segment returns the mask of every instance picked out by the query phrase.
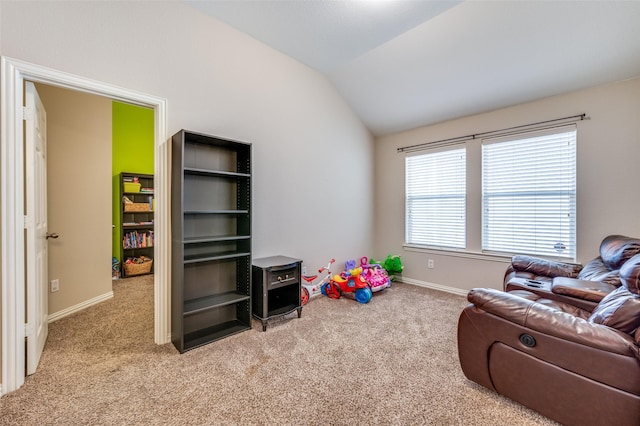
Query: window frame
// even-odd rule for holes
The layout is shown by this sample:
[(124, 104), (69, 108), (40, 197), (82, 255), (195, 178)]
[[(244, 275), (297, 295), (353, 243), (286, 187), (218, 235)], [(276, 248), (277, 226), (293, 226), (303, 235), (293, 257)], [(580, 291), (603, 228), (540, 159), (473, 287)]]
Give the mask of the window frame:
[[(577, 125), (554, 126), (548, 129), (527, 131), (505, 136), (482, 139), (481, 170), (482, 177), (481, 198), (482, 205), (481, 232), (481, 250), (488, 253), (523, 254), (576, 261), (577, 252)], [(513, 164), (518, 162), (517, 157), (528, 155), (555, 159), (546, 163), (535, 163), (522, 169), (533, 174), (545, 173), (547, 181), (523, 178), (517, 172), (504, 179), (518, 180), (527, 185), (527, 190), (505, 191), (497, 196), (498, 191), (493, 191), (492, 195), (487, 196), (486, 148), (503, 144), (520, 145), (520, 151), (514, 152), (513, 157), (508, 165), (513, 168)], [(499, 239), (489, 236), (488, 197), (496, 200), (502, 197), (529, 201), (522, 203), (513, 203), (512, 209), (518, 212), (511, 215), (539, 215), (540, 219), (531, 224), (520, 222), (521, 230), (530, 225), (529, 239), (525, 231), (518, 236), (509, 238), (505, 236), (500, 243), (489, 244), (489, 238)], [(544, 144), (547, 149), (525, 148), (522, 144), (526, 142)], [(550, 248), (553, 230), (562, 236), (555, 239), (557, 247)], [(510, 222), (509, 227), (518, 228), (518, 222)], [(549, 206), (557, 206), (557, 210), (548, 210)], [(562, 143), (568, 143), (568, 149), (562, 148)], [(559, 155), (560, 159), (551, 156), (552, 154)], [(502, 183), (502, 187), (506, 188), (510, 185)], [(567, 220), (561, 217), (566, 214)], [(517, 244), (516, 240), (524, 241)], [(501, 170), (505, 174), (506, 168)]]
[(540, 132), (560, 133), (567, 129), (575, 132), (574, 181), (575, 207), (574, 211), (573, 232), (575, 245), (573, 254), (569, 256), (559, 257), (557, 251), (551, 255), (533, 254), (539, 257), (570, 262), (575, 262), (577, 258), (577, 227), (578, 193), (577, 176), (578, 134), (577, 123), (566, 123), (544, 126), (531, 127), (517, 131), (507, 131), (486, 132), (481, 136), (477, 135), (461, 138), (455, 138), (434, 142), (418, 149), (404, 151), (405, 175), (405, 191), (407, 184), (407, 158), (439, 150), (448, 150), (465, 147), (466, 156), (466, 191), (465, 202), (466, 206), (464, 225), (465, 241), (464, 248), (450, 247), (439, 245), (424, 244), (410, 241), (408, 234), (409, 221), (407, 207), (407, 192), (405, 192), (404, 233), (402, 246), (404, 250), (410, 251), (493, 261), (500, 262), (509, 262), (512, 256), (516, 254), (531, 254), (524, 250), (508, 251), (498, 251), (483, 249), (484, 216), (483, 201), (483, 185), (482, 180), (483, 174), (482, 143), (483, 139), (495, 139), (507, 136), (512, 137), (517, 134), (520, 138)]
[[(467, 148), (465, 144), (457, 144), (451, 146), (429, 149), (427, 153), (423, 151), (405, 156), (405, 245), (448, 250), (466, 250), (467, 226)], [(455, 230), (455, 237), (450, 239), (454, 244), (448, 244), (441, 235), (442, 231), (431, 232), (430, 241), (420, 240), (412, 236), (415, 221), (411, 220), (412, 211), (416, 210), (413, 206), (416, 199), (428, 200), (423, 206), (423, 212), (430, 207), (449, 209), (451, 214), (447, 219), (455, 224), (456, 219), (452, 214), (460, 214), (459, 225), (461, 229), (454, 229), (455, 225), (448, 229), (449, 237)], [(452, 185), (436, 185), (445, 187), (443, 192), (438, 194), (430, 194), (414, 195), (411, 191), (410, 173), (416, 174), (423, 173), (442, 176), (450, 174), (454, 168), (463, 171), (458, 177), (463, 181), (456, 184), (462, 187), (461, 193), (459, 186), (456, 194)], [(463, 156), (458, 163), (449, 157), (447, 165), (451, 167), (434, 171), (410, 169), (410, 163), (419, 159), (425, 159), (430, 156), (432, 160), (441, 160), (449, 156), (455, 157), (459, 155)], [(429, 226), (419, 223), (418, 228), (422, 227), (423, 231), (416, 231), (416, 235), (422, 233), (424, 238), (429, 232)], [(454, 207), (442, 200), (455, 200), (461, 201), (461, 206)], [(428, 211), (423, 216), (431, 215)], [(427, 191), (434, 189), (432, 185)], [(428, 199), (435, 202), (430, 204)], [(421, 184), (423, 191), (425, 186)]]

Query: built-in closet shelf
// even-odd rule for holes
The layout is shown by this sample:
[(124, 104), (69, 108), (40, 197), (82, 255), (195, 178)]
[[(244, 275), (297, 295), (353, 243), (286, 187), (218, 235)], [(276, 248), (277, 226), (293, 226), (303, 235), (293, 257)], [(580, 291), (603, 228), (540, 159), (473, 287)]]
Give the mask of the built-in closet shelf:
[(126, 230), (145, 229), (153, 229), (155, 225), (151, 224), (140, 224), (138, 225), (123, 225), (122, 228)]

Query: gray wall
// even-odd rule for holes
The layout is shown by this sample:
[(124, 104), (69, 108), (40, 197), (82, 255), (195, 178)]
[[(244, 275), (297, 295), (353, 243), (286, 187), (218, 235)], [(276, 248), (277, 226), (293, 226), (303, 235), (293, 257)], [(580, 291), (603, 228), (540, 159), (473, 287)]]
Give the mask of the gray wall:
[[(372, 246), (371, 232), (373, 221), (371, 193), (372, 188), (373, 138), (333, 87), (322, 75), (224, 24), (178, 2), (1, 2), (0, 54), (165, 98), (168, 102), (168, 132), (172, 134), (183, 128), (253, 143), (254, 183), (254, 254), (260, 256), (280, 253), (300, 257), (315, 268), (331, 256), (340, 259), (362, 255)], [(334, 205), (348, 207), (330, 208), (324, 201), (330, 199)]]
[[(369, 254), (373, 244), (373, 169), (374, 149), (372, 136), (324, 76), (228, 26), (180, 2), (0, 2), (0, 55), (47, 67), (167, 99), (169, 135), (182, 128), (253, 143), (253, 248), (255, 257), (279, 254), (299, 257), (311, 268), (317, 268), (332, 257), (341, 260)], [(110, 237), (96, 243), (110, 249)]]

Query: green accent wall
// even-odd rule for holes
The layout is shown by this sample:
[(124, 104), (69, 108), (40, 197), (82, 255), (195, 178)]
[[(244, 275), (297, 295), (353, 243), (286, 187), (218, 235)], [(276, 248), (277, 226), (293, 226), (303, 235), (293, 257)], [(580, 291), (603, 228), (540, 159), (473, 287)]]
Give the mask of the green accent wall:
[(117, 102), (112, 102), (112, 168), (113, 208), (112, 212), (114, 224), (112, 250), (113, 256), (120, 260), (120, 246), (122, 242), (122, 235), (120, 231), (120, 223), (119, 176), (121, 172), (131, 172), (145, 174), (154, 174), (154, 113), (153, 109)]

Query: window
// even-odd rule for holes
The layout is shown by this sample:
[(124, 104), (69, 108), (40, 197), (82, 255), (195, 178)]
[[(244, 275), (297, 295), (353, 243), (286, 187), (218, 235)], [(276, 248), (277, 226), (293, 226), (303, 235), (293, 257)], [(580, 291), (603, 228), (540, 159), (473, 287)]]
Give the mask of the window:
[(576, 249), (576, 126), (568, 126), (563, 128), (499, 138), (483, 140), (482, 151), (483, 224), (482, 245), (483, 250), (513, 253), (523, 253), (561, 257), (575, 259)]
[(455, 248), (465, 248), (466, 220), (465, 216), (466, 206), (466, 148), (459, 148), (445, 151), (433, 152), (421, 155), (407, 157), (405, 167), (406, 177), (406, 243), (411, 244)]

